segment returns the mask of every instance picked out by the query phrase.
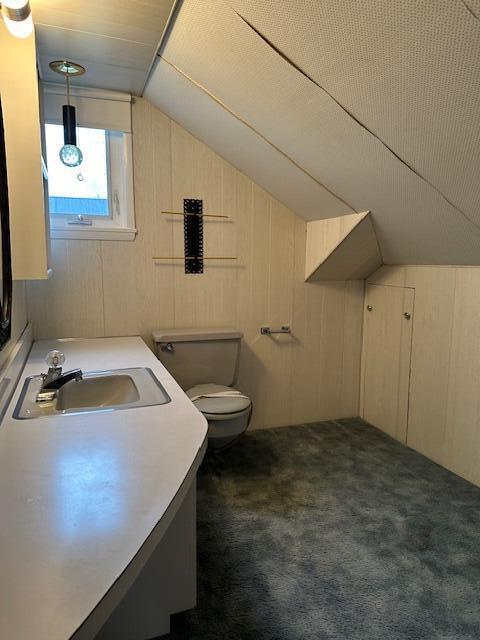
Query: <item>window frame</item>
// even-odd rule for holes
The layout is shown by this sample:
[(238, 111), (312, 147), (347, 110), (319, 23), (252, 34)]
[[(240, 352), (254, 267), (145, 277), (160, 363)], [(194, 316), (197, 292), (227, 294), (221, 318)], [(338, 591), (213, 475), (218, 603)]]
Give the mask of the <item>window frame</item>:
[[(79, 127), (94, 129), (101, 129), (106, 132), (108, 137), (107, 152), (107, 172), (109, 216), (90, 214), (85, 218), (93, 223), (84, 226), (69, 224), (76, 217), (71, 214), (48, 214), (50, 229), (50, 237), (55, 239), (116, 240), (133, 241), (138, 233), (135, 224), (133, 158), (133, 143), (131, 127), (128, 123), (124, 106), (127, 101), (130, 110), (130, 95), (75, 87), (71, 91), (72, 103), (79, 99), (78, 109)], [(55, 85), (43, 84), (44, 93), (49, 95), (53, 102), (49, 107), (42, 125), (51, 124), (58, 125), (61, 111), (57, 103), (63, 102), (62, 88)], [(86, 115), (86, 122), (82, 122), (81, 114)], [(117, 106), (124, 111), (118, 112)]]
[[(109, 211), (107, 215), (94, 214), (88, 213), (75, 214), (71, 213), (52, 213), (48, 211), (51, 221), (54, 221), (60, 227), (68, 227), (70, 222), (80, 215), (85, 215), (87, 220), (113, 220), (112, 199), (112, 188), (110, 148), (111, 132), (105, 129), (101, 129), (105, 134), (105, 139), (106, 145), (105, 152), (107, 187), (107, 199)], [(53, 122), (44, 122), (44, 128), (48, 125), (61, 126)], [(48, 136), (45, 135), (47, 150), (48, 148)], [(76, 129), (85, 128), (92, 130), (92, 127), (78, 127)], [(81, 164), (79, 169), (81, 172)], [(49, 193), (49, 198), (52, 197)]]

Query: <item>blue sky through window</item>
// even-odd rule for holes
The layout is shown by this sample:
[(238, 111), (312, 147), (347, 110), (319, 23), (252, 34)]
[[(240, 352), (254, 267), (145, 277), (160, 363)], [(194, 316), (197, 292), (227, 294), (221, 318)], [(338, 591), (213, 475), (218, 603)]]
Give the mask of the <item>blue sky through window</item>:
[(81, 128), (77, 128), (77, 144), (83, 154), (83, 163), (77, 167), (67, 167), (59, 160), (59, 151), (63, 144), (63, 129), (62, 125), (45, 124), (46, 138), (50, 213), (54, 215), (88, 215), (109, 216), (108, 195), (108, 180), (106, 134), (105, 130)]

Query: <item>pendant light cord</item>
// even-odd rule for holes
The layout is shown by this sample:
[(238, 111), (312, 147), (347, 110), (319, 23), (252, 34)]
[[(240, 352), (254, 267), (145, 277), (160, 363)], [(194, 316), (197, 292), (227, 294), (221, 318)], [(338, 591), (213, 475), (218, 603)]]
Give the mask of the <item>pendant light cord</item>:
[(66, 75), (67, 93), (67, 103), (69, 107), (70, 105), (70, 89), (69, 78), (69, 74), (68, 71)]

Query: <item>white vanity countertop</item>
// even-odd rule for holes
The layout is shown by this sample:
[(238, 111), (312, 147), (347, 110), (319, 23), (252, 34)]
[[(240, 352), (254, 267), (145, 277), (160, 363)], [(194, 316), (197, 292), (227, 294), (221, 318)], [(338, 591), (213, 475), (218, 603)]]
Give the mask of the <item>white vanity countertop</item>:
[[(160, 362), (139, 337), (38, 341), (34, 345), (10, 405), (0, 426), (0, 639), (5, 640), (65, 640), (72, 635), (92, 611), (130, 562), (164, 514), (191, 468), (198, 463), (207, 432), (207, 424)], [(15, 420), (12, 416), (25, 378), (46, 370), (45, 355), (50, 349), (60, 349), (66, 356), (65, 370), (79, 367), (85, 371), (134, 367), (150, 367), (173, 401), (168, 404), (115, 411), (43, 417), (29, 420)]]

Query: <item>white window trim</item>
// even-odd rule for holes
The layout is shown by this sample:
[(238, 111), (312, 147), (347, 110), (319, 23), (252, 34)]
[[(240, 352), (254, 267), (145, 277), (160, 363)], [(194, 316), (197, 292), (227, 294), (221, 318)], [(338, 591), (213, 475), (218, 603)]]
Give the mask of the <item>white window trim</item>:
[[(133, 158), (132, 143), (132, 134), (124, 132), (123, 137), (124, 142), (122, 153), (124, 160), (123, 167), (117, 167), (113, 161), (110, 165), (110, 170), (113, 175), (111, 183), (123, 186), (123, 193), (118, 194), (116, 190), (112, 190), (111, 198), (112, 216), (107, 218), (94, 217), (90, 218), (93, 224), (82, 226), (69, 225), (64, 217), (50, 216), (50, 237), (54, 239), (74, 239), (119, 240), (130, 241), (134, 240), (137, 232), (135, 225), (134, 210)], [(116, 201), (120, 203), (120, 213), (116, 212)], [(116, 158), (121, 154), (113, 154)]]
[[(130, 130), (122, 132), (122, 148), (118, 149), (118, 153), (112, 154), (109, 170), (111, 175), (111, 202), (112, 214), (109, 218), (89, 217), (93, 224), (82, 226), (69, 225), (64, 217), (50, 216), (50, 237), (54, 239), (97, 240), (111, 240), (134, 241), (137, 231), (135, 224), (132, 134)], [(74, 91), (84, 98), (89, 98), (112, 102), (117, 97), (114, 93), (81, 88)], [(52, 93), (60, 92), (60, 87), (47, 85), (43, 87), (47, 93)], [(59, 124), (47, 112), (46, 117), (46, 123)], [(126, 103), (125, 94), (118, 94), (118, 101)], [(124, 161), (121, 166), (114, 159), (122, 157)], [(82, 123), (79, 117), (78, 126), (87, 126), (91, 123)], [(105, 129), (109, 130), (108, 121), (105, 121)], [(120, 193), (113, 187), (120, 185)], [(112, 143), (115, 144), (115, 139), (112, 135)], [(130, 108), (130, 100), (127, 107)]]
[(59, 227), (55, 228), (51, 228), (50, 235), (51, 239), (95, 240), (131, 241), (136, 238), (137, 228), (113, 227), (106, 229), (102, 229), (93, 225), (88, 227), (76, 228), (65, 228)]

